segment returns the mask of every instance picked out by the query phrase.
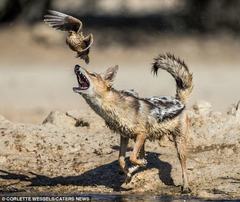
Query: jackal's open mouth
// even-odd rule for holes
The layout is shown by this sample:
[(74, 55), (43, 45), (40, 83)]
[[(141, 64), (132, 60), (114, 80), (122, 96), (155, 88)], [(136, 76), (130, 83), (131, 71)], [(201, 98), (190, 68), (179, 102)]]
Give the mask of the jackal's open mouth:
[(74, 70), (77, 77), (78, 82), (79, 86), (78, 87), (74, 87), (73, 89), (75, 92), (79, 92), (81, 90), (86, 90), (88, 89), (90, 85), (88, 80), (86, 76), (80, 71), (80, 66), (78, 65), (76, 65)]

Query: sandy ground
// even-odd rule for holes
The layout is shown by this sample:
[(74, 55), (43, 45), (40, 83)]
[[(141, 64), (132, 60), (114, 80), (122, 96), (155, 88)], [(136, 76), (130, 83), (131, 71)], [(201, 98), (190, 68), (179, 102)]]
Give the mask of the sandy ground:
[[(117, 159), (119, 146), (119, 135), (112, 133), (98, 116), (91, 112), (72, 111), (65, 113), (55, 111), (49, 114), (42, 124), (35, 125), (29, 124), (16, 124), (8, 121), (4, 117), (0, 117), (0, 181), (1, 193), (18, 192), (23, 193), (44, 193), (48, 192), (55, 193), (96, 193), (145, 194), (181, 196), (181, 170), (174, 147), (171, 142), (166, 140), (160, 143), (161, 147), (155, 142), (147, 142), (146, 151), (147, 166), (136, 172), (129, 184), (124, 185), (124, 176), (120, 172)], [(196, 105), (188, 111), (191, 122), (191, 131), (188, 141), (189, 154), (188, 161), (188, 173), (192, 192), (190, 196), (208, 199), (234, 199), (240, 197), (239, 185), (240, 177), (239, 169), (240, 139), (240, 110), (235, 107), (227, 114), (212, 111), (210, 104), (204, 102)], [(132, 149), (131, 141), (127, 157)]]
[[(181, 176), (180, 167), (174, 148), (170, 142), (164, 142), (164, 147), (159, 147), (158, 143), (147, 143), (147, 168), (136, 173), (128, 188), (121, 187), (125, 176), (120, 174), (117, 161), (119, 140), (119, 135), (114, 134), (106, 128), (102, 120), (93, 113), (84, 102), (79, 95), (72, 93), (72, 87), (77, 83), (72, 69), (76, 63), (82, 64), (62, 42), (62, 34), (50, 33), (40, 26), (28, 28), (13, 26), (1, 30), (0, 35), (0, 97), (0, 114), (4, 116), (0, 118), (0, 167), (1, 171), (0, 178), (1, 192), (42, 192), (71, 193), (76, 192), (121, 193), (125, 194), (134, 193), (145, 193), (180, 195)], [(121, 66), (114, 86), (118, 89), (135, 89), (141, 96), (162, 95), (174, 95), (175, 85), (173, 80), (166, 72), (161, 72), (158, 78), (154, 78), (150, 73), (152, 58), (160, 53), (171, 52), (184, 59), (194, 74), (194, 90), (189, 105), (192, 127), (192, 131), (189, 141), (189, 150), (188, 171), (193, 196), (204, 198), (240, 198), (239, 185), (240, 179), (239, 166), (240, 136), (239, 111), (232, 109), (231, 113), (227, 114), (232, 104), (239, 100), (240, 73), (239, 64), (240, 40), (223, 36), (214, 37), (206, 36), (179, 37), (155, 33), (151, 39), (144, 39), (140, 44), (130, 47), (121, 45), (117, 37), (110, 43), (93, 47), (91, 54), (91, 62), (88, 68), (93, 71), (102, 72), (108, 67), (117, 64)], [(192, 105), (200, 100), (208, 100), (212, 105), (211, 109), (207, 103), (197, 104), (193, 110)], [(79, 120), (76, 128), (76, 120), (66, 115), (66, 111)], [(59, 111), (51, 114), (50, 118), (42, 124), (50, 111)], [(100, 41), (103, 34), (96, 35), (96, 41)], [(13, 37), (12, 33), (17, 33), (17, 37)]]

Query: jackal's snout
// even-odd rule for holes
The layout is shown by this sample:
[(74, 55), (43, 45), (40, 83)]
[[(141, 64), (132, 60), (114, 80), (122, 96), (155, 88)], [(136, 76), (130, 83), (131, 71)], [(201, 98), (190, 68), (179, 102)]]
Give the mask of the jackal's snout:
[(77, 75), (79, 72), (80, 67), (77, 63), (77, 65), (75, 65), (74, 70), (75, 74)]
[(84, 93), (82, 92), (88, 90), (90, 86), (90, 82), (85, 69), (80, 67), (79, 65), (75, 65), (74, 70), (75, 73), (77, 78), (78, 83), (78, 87), (74, 87), (73, 90), (74, 92), (79, 93)]

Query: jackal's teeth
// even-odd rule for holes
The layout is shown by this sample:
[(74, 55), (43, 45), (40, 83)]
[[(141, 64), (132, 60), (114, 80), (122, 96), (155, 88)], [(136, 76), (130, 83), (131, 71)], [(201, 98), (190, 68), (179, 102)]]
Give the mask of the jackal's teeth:
[(80, 71), (81, 70), (75, 69), (75, 74), (76, 74), (79, 87), (77, 87), (81, 90), (87, 90), (89, 87), (90, 86), (88, 78), (84, 75), (85, 74)]

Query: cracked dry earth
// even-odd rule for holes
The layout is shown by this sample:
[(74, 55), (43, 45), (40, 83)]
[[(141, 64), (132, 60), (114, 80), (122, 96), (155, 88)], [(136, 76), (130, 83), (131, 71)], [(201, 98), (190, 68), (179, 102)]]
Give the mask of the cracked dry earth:
[[(3, 195), (10, 192), (31, 193), (49, 192), (58, 193), (93, 193), (150, 194), (180, 196), (181, 170), (173, 144), (167, 140), (159, 142), (147, 142), (146, 147), (147, 154), (146, 158), (148, 162), (147, 167), (140, 170), (134, 175), (132, 180), (127, 186), (121, 186), (124, 180), (124, 176), (120, 172), (118, 164), (119, 135), (113, 133), (107, 128), (102, 120), (89, 109), (88, 113), (78, 111), (64, 112), (52, 112), (40, 125), (13, 123), (0, 116), (0, 190)], [(202, 102), (196, 104), (188, 111), (192, 126), (188, 141), (189, 148), (188, 167), (188, 173), (192, 191), (191, 195), (195, 197), (214, 199), (220, 199), (225, 198), (229, 199), (240, 198), (240, 110), (238, 105), (233, 105), (226, 114), (212, 111), (210, 103)], [(129, 143), (129, 153), (132, 148), (132, 142)]]

